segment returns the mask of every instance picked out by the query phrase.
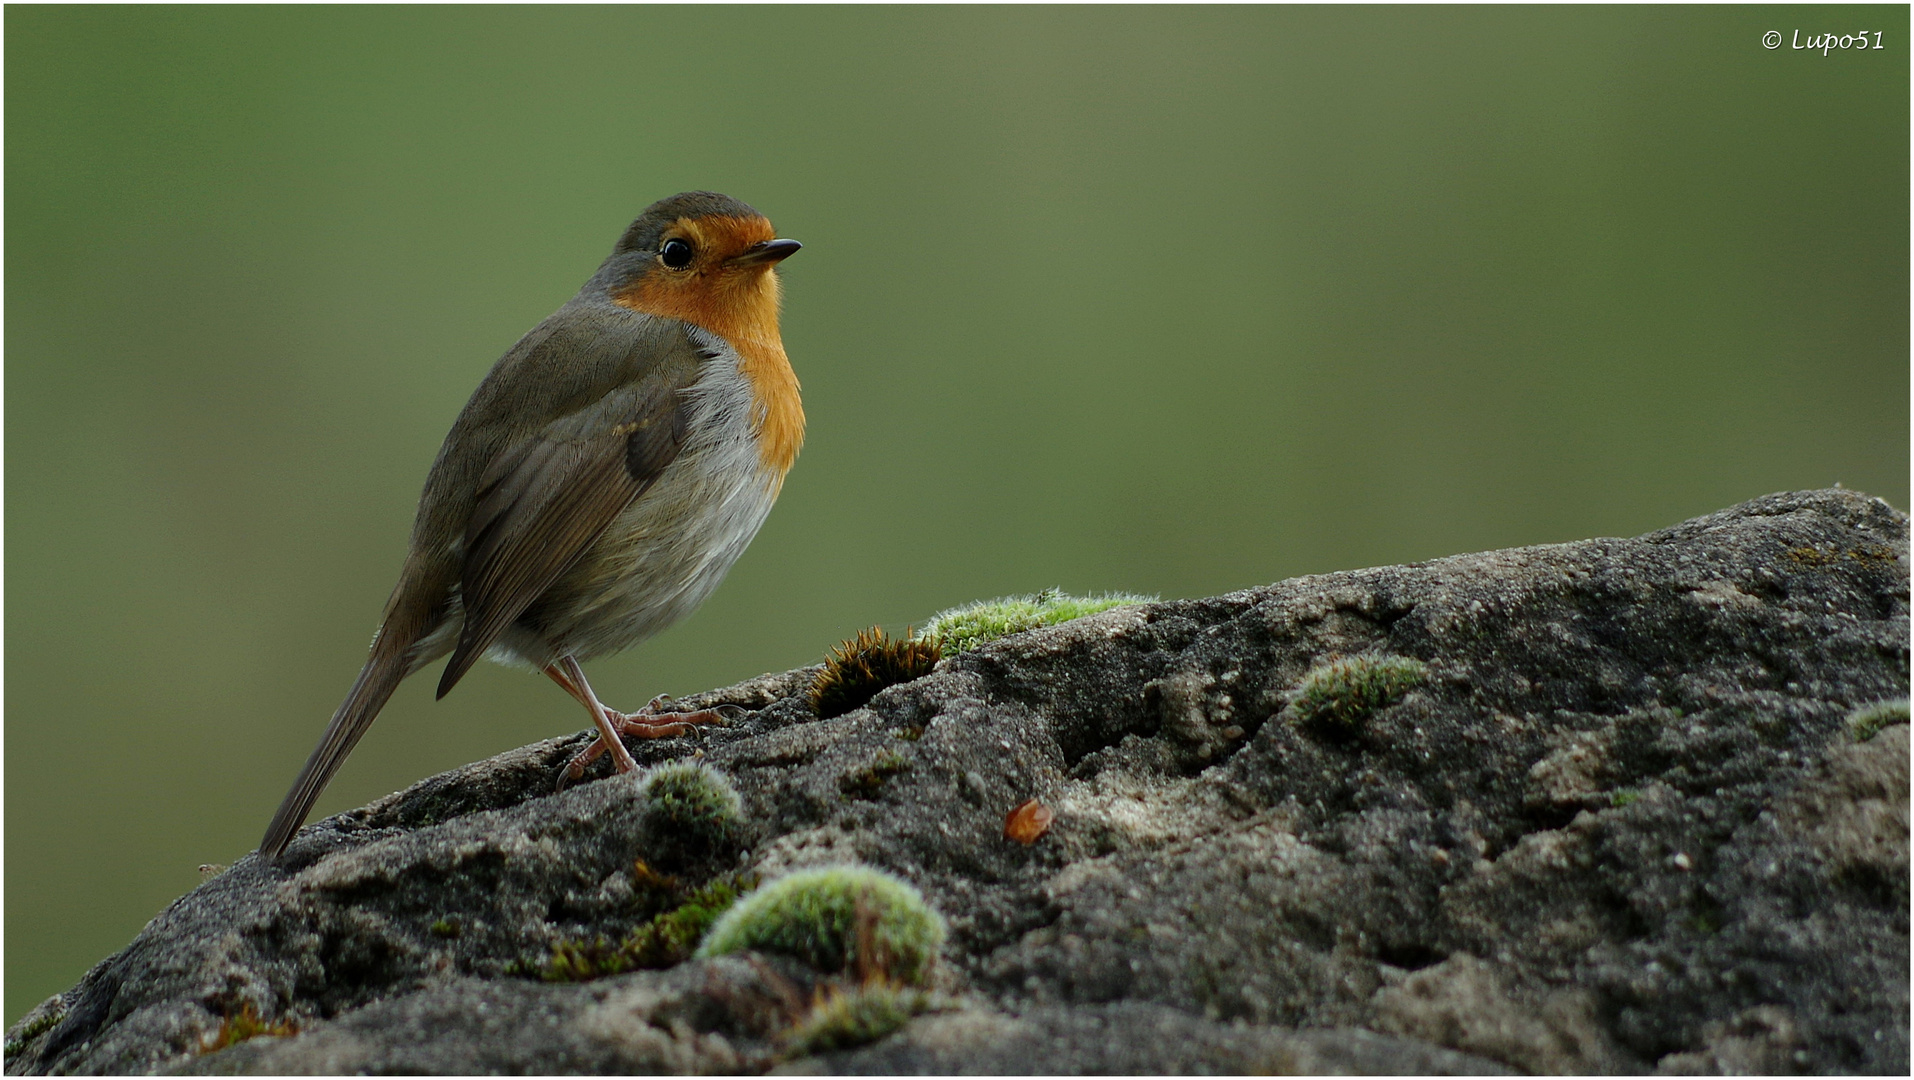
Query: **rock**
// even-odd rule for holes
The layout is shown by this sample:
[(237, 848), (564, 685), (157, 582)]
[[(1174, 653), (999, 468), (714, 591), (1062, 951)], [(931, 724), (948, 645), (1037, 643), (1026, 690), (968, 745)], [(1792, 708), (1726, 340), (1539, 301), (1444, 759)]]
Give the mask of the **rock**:
[[(835, 719), (819, 720), (804, 699), (814, 667), (688, 698), (686, 706), (734, 705), (735, 722), (699, 737), (634, 744), (647, 765), (695, 755), (732, 779), (744, 806), (738, 825), (704, 846), (671, 842), (634, 778), (607, 776), (554, 794), (556, 773), (587, 735), (544, 741), (438, 777), (305, 830), (277, 865), (247, 856), (165, 910), (132, 943), (8, 1033), (7, 1072), (1257, 1072), (1908, 1072), (1908, 727), (1902, 721), (1858, 743), (1844, 720), (1854, 709), (1909, 695), (1907, 518), (1878, 500), (1835, 489), (1770, 496), (1632, 540), (1601, 539), (1303, 578), (1213, 598), (1122, 608), (981, 645)], [(785, 957), (743, 953), (567, 984), (529, 979), (560, 941), (616, 939), (659, 908), (660, 885), (851, 861), (912, 882), (949, 925), (922, 1012), (865, 1045), (800, 1056), (784, 1037), (809, 1010), (846, 987)], [(1292, 708), (1306, 675), (1326, 661), (1355, 658), (1401, 674), (1313, 724)], [(1050, 829), (1029, 846), (1003, 837), (1005, 814), (1030, 798), (1055, 812)]]
[(1265, 1026), (1234, 1026), (1208, 1021), (1165, 1005), (1126, 1002), (1101, 1005), (1031, 1006), (1014, 1015), (992, 1010), (968, 1010), (922, 1017), (902, 1033), (864, 1050), (805, 1058), (778, 1066), (777, 1073), (837, 1073), (879, 1075), (938, 1074), (1012, 1075), (1043, 1071), (1056, 1064), (1073, 1073), (1140, 1075), (1180, 1073), (1259, 1074), (1345, 1074), (1508, 1075), (1510, 1070), (1496, 1063), (1424, 1043), (1353, 1029), (1299, 1031)]

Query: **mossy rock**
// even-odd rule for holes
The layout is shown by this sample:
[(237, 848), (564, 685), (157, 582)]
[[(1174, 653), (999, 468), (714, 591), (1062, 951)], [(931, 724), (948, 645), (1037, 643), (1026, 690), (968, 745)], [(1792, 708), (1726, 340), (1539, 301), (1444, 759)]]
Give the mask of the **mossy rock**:
[(740, 896), (739, 884), (729, 879), (719, 879), (692, 893), (685, 902), (637, 927), (621, 941), (615, 943), (603, 937), (562, 941), (555, 945), (548, 961), (541, 967), (530, 968), (524, 972), (548, 982), (579, 982), (621, 974), (632, 970), (669, 968), (690, 958), (703, 935)]
[(822, 994), (809, 1013), (795, 1024), (784, 1038), (785, 1056), (793, 1058), (813, 1054), (854, 1048), (875, 1042), (903, 1027), (912, 1017), (929, 1009), (929, 997), (924, 991), (881, 981), (875, 981), (845, 990), (832, 989)]

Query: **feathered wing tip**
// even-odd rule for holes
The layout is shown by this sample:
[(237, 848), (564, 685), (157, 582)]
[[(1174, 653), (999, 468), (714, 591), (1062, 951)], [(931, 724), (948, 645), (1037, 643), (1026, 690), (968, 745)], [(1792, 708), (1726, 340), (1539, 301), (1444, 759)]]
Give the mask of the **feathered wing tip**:
[(476, 663), (481, 658), (483, 650), (470, 640), (468, 635), (462, 634), (458, 645), (444, 668), (435, 692), (435, 700), (443, 699), (450, 691)]

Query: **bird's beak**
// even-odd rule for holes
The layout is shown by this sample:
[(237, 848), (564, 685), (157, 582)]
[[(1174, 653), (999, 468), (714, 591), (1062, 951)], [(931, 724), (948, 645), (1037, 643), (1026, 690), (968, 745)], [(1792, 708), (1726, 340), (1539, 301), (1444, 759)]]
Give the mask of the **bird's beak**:
[(795, 253), (803, 247), (800, 242), (790, 239), (775, 239), (755, 244), (739, 255), (728, 260), (728, 265), (735, 267), (748, 267), (775, 264)]

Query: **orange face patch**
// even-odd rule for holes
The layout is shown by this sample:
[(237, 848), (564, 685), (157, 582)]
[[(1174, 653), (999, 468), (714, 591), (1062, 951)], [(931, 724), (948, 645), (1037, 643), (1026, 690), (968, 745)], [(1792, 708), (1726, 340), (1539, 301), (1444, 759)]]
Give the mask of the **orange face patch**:
[(659, 264), (630, 288), (613, 295), (614, 303), (646, 314), (683, 320), (724, 337), (741, 356), (740, 370), (753, 386), (762, 461), (781, 476), (793, 463), (803, 439), (804, 421), (797, 380), (781, 344), (778, 322), (780, 287), (773, 265), (729, 266), (727, 261), (776, 236), (770, 222), (762, 217), (709, 216), (680, 219), (664, 234), (663, 240), (682, 239), (693, 245), (694, 260), (682, 270), (672, 271)]

